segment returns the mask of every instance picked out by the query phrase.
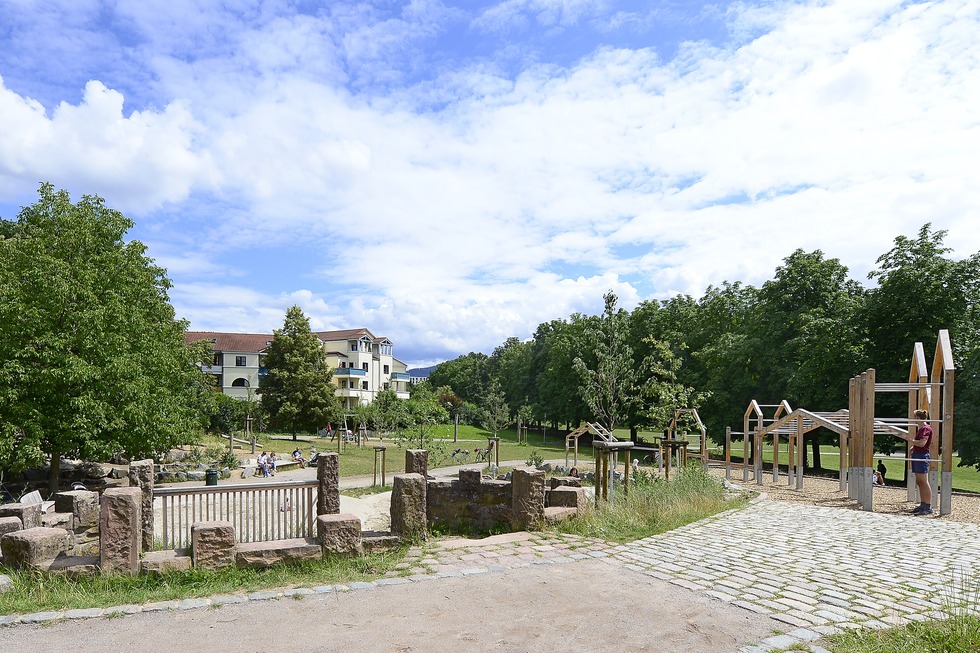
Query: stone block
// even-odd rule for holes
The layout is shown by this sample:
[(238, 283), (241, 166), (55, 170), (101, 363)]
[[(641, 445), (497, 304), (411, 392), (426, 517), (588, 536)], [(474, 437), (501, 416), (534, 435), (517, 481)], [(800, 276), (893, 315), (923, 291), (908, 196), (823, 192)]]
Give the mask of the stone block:
[(427, 522), (426, 491), (427, 482), (425, 476), (417, 473), (394, 475), (393, 482), (390, 509), (392, 533), (406, 538), (425, 537)]
[(152, 551), (145, 553), (141, 561), (141, 573), (146, 574), (164, 574), (174, 571), (184, 571), (192, 569), (192, 558), (188, 549), (170, 550)]
[(576, 508), (580, 514), (585, 508), (587, 504), (587, 500), (584, 487), (561, 486), (551, 489), (548, 493), (548, 507), (567, 507)]
[(17, 503), (10, 503), (8, 504), (0, 505), (0, 517), (16, 517), (20, 519), (24, 529), (29, 529), (41, 526), (41, 512), (42, 504), (38, 503), (27, 504)]
[(46, 570), (57, 557), (64, 556), (69, 545), (69, 532), (63, 529), (55, 528), (36, 527), (4, 534), (0, 540), (0, 549), (2, 549), (4, 565), (16, 569), (39, 569)]
[(514, 530), (525, 530), (539, 527), (544, 520), (545, 496), (545, 471), (528, 467), (519, 467), (514, 470), (512, 477), (512, 517)]
[(380, 553), (399, 549), (401, 545), (401, 541), (399, 537), (388, 532), (372, 531), (364, 531), (362, 534), (362, 546), (365, 554), (369, 554)]
[(42, 526), (53, 528), (62, 528), (66, 530), (72, 530), (72, 515), (69, 513), (51, 512), (53, 513), (42, 514)]
[(141, 533), (141, 545), (143, 551), (149, 551), (153, 548), (154, 530), (153, 491), (155, 476), (153, 459), (146, 459), (131, 462), (129, 466), (128, 479), (130, 487), (138, 487), (142, 492)]
[(322, 559), (323, 553), (323, 548), (317, 540), (312, 538), (299, 538), (293, 539), (239, 544), (236, 551), (236, 563), (237, 567), (263, 568), (282, 563), (308, 560), (315, 561)]
[(56, 512), (71, 514), (70, 525), (66, 527), (73, 530), (85, 530), (97, 525), (99, 520), (99, 497), (98, 493), (85, 490), (75, 490), (56, 493), (54, 499)]
[(123, 488), (108, 488), (101, 497), (99, 525), (100, 529), (100, 547), (101, 567), (104, 572), (117, 572), (135, 574), (139, 572), (139, 557), (141, 549), (141, 525), (142, 495), (139, 488), (127, 487)]
[(405, 474), (420, 474), (423, 478), (427, 478), (428, 462), (428, 450), (418, 450), (410, 449), (406, 450), (405, 463)]
[(545, 523), (552, 525), (573, 517), (578, 516), (578, 511), (576, 508), (568, 507), (548, 507), (544, 509), (543, 515)]
[(581, 481), (580, 477), (567, 476), (563, 477), (551, 477), (549, 480), (549, 485), (551, 489), (564, 486), (577, 487), (581, 487)]
[(10, 517), (0, 517), (0, 537), (8, 533), (18, 531), (23, 529), (23, 525), (21, 521), (18, 517), (8, 516)]
[(193, 567), (198, 568), (214, 569), (233, 565), (235, 561), (236, 540), (234, 527), (232, 523), (227, 521), (209, 521), (194, 523), (191, 528), (192, 551)]
[(68, 555), (54, 560), (48, 569), (49, 573), (59, 574), (73, 577), (94, 575), (100, 573), (100, 556), (78, 556)]
[(318, 481), (317, 515), (340, 514), (339, 474), (339, 456), (336, 452), (323, 454), (318, 457), (317, 477)]
[(462, 487), (470, 489), (477, 489), (482, 481), (482, 473), (480, 468), (466, 468), (459, 471), (459, 482)]
[(357, 516), (349, 513), (338, 514), (320, 515), (317, 519), (317, 534), (324, 554), (347, 555), (362, 555), (361, 522)]

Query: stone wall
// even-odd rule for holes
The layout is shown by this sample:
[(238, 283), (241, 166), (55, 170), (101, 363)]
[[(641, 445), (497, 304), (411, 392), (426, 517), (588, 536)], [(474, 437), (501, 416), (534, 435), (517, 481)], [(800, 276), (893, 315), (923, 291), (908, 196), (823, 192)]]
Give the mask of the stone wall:
[(484, 532), (494, 530), (508, 530), (512, 519), (512, 493), (511, 482), (483, 479), (479, 470), (461, 470), (460, 480), (444, 481), (428, 481), (426, 494), (428, 523), (430, 527), (438, 527), (465, 532)]

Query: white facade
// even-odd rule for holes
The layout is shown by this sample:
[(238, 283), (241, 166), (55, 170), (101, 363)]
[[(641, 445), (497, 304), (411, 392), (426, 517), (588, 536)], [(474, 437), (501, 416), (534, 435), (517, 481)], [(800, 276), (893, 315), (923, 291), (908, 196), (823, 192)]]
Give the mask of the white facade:
[[(386, 338), (377, 338), (364, 328), (348, 330), (320, 332), (316, 333), (323, 344), (328, 363), (333, 370), (333, 381), (337, 387), (336, 394), (347, 409), (371, 403), (380, 391), (391, 388), (399, 398), (407, 399), (409, 382), (406, 364), (393, 357), (393, 344)], [(259, 395), (261, 379), (265, 376), (264, 355), (273, 338), (272, 334), (240, 334), (205, 332), (187, 332), (184, 340), (189, 343), (204, 340), (209, 341), (215, 353), (213, 366), (204, 370), (215, 374), (220, 391), (230, 396), (242, 399)]]

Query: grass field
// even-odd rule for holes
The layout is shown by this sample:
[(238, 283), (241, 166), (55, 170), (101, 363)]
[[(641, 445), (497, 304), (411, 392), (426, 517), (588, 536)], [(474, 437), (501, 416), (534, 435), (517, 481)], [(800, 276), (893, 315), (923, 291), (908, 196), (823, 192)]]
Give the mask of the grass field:
[[(500, 460), (527, 460), (533, 451), (546, 460), (565, 460), (565, 435), (554, 432), (529, 431), (527, 445), (517, 444), (517, 432), (513, 429), (506, 429), (497, 433), (501, 440)], [(431, 433), (439, 441), (441, 452), (434, 452), (430, 465), (435, 466), (454, 464), (449, 456), (455, 448), (470, 450), (465, 463), (474, 463), (476, 447), (486, 448), (490, 433), (477, 426), (459, 425), (458, 442), (453, 443), (453, 425), (437, 425)], [(341, 455), (341, 474), (345, 476), (372, 474), (375, 454), (373, 447), (379, 443), (373, 437), (366, 446), (359, 448), (352, 444), (346, 445)], [(980, 471), (973, 467), (959, 467), (959, 456), (953, 456), (953, 490), (980, 493)], [(283, 456), (289, 457), (296, 444), (285, 434), (262, 433), (256, 437), (259, 443)], [(403, 450), (412, 446), (394, 438), (387, 438), (382, 444), (386, 445), (387, 467), (389, 471), (400, 469), (403, 463)], [(312, 445), (320, 451), (337, 451), (337, 441), (301, 434), (299, 445), (307, 458)], [(835, 474), (839, 468), (839, 453), (837, 447), (824, 444), (821, 448), (822, 471)], [(904, 461), (884, 458), (887, 470), (886, 482), (902, 484)], [(583, 442), (579, 450), (579, 460), (590, 466), (592, 461), (592, 448)], [(227, 441), (208, 436), (203, 443), (208, 446), (227, 446)], [(764, 446), (763, 461), (772, 463), (772, 445)], [(710, 453), (714, 459), (724, 458), (721, 446), (712, 446)], [(616, 429), (615, 436), (623, 440), (629, 439), (629, 431)], [(655, 442), (658, 434), (646, 432), (639, 435), (650, 442)], [(780, 450), (780, 465), (786, 467), (785, 442)], [(250, 456), (248, 445), (237, 452), (243, 457)], [(741, 452), (740, 443), (734, 443), (733, 455)]]

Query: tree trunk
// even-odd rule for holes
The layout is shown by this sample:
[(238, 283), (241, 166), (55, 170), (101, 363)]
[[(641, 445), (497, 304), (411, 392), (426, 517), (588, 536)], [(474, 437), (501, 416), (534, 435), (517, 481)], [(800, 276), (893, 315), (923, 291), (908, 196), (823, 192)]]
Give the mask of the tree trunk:
[(458, 442), (458, 434), (459, 416), (458, 412), (455, 412), (453, 418), (454, 416), (454, 443)]
[(61, 455), (59, 451), (55, 450), (51, 452), (51, 461), (49, 470), (48, 487), (48, 496), (53, 498), (54, 494), (58, 492), (60, 488), (60, 461)]
[(816, 470), (821, 470), (822, 468), (821, 460), (820, 455), (820, 439), (819, 435), (815, 434), (812, 441), (813, 453), (813, 468)]
[(634, 443), (638, 443), (638, 427), (634, 425), (630, 425), (630, 440)]

